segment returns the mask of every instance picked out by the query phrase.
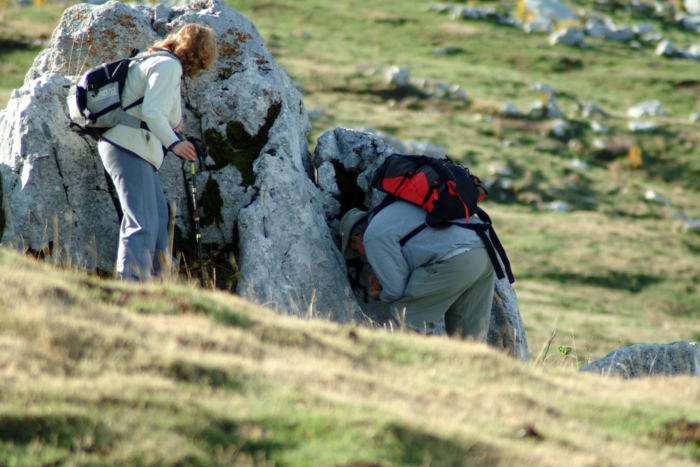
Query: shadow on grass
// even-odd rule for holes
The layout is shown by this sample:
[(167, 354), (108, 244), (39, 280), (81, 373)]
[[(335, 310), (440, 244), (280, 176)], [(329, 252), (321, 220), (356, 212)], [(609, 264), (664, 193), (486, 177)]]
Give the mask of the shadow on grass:
[(37, 441), (52, 444), (60, 448), (73, 450), (80, 449), (88, 452), (108, 446), (109, 433), (103, 423), (82, 415), (60, 414), (30, 415), (21, 414), (6, 414), (0, 416), (0, 442), (24, 445)]
[(23, 39), (18, 39), (0, 36), (0, 57), (11, 53), (15, 51), (24, 51), (34, 49), (41, 50), (38, 48), (33, 46), (27, 41)]
[(551, 272), (543, 275), (542, 278), (553, 280), (564, 284), (589, 285), (607, 288), (617, 290), (626, 290), (635, 293), (640, 292), (649, 286), (663, 282), (663, 278), (642, 274), (631, 274), (616, 272), (611, 272), (606, 275), (595, 276), (591, 275), (584, 275), (572, 273), (563, 273)]
[(658, 177), (667, 182), (681, 183), (686, 187), (694, 189), (697, 188), (697, 180), (700, 179), (700, 169), (689, 167), (688, 161), (681, 157), (669, 158), (662, 155), (654, 154), (645, 154), (644, 169), (649, 173), (650, 177)]
[[(206, 449), (212, 452), (221, 451), (234, 446), (238, 454), (247, 455), (258, 460), (270, 460), (280, 458), (285, 451), (299, 450), (302, 446), (315, 438), (316, 442), (325, 436), (337, 436), (333, 429), (327, 426), (327, 421), (313, 420), (302, 422), (283, 423), (276, 421), (241, 422), (228, 419), (213, 420), (204, 427), (196, 430), (184, 429), (185, 434), (194, 438)], [(381, 457), (389, 458), (389, 462), (382, 462), (362, 460), (362, 453), (358, 452), (358, 459), (346, 464), (335, 464), (350, 467), (395, 465), (414, 466), (429, 465), (435, 467), (442, 467), (468, 465), (480, 466), (487, 465), (499, 465), (501, 460), (494, 449), (478, 441), (464, 443), (463, 441), (448, 439), (396, 423), (390, 423), (380, 428), (372, 439), (378, 451), (386, 453)]]
[(330, 89), (331, 92), (355, 94), (360, 95), (369, 95), (377, 97), (384, 101), (393, 100), (398, 102), (408, 98), (425, 98), (429, 97), (428, 95), (417, 88), (413, 86), (395, 87), (378, 87), (374, 86), (369, 88), (358, 88), (346, 86), (337, 86)]
[(237, 453), (236, 457), (240, 454), (251, 456), (257, 460), (277, 458), (279, 453), (296, 448), (300, 444), (298, 440), (290, 439), (289, 434), (295, 432), (295, 426), (279, 427), (281, 432), (287, 433), (284, 442), (277, 440), (274, 435), (278, 427), (267, 426), (263, 423), (241, 422), (228, 419), (211, 420), (205, 427), (193, 431), (189, 428), (183, 429), (184, 434), (192, 436), (211, 452), (219, 451), (225, 448), (234, 447)]
[(244, 389), (245, 385), (245, 379), (237, 377), (224, 370), (217, 368), (210, 368), (194, 363), (181, 360), (177, 360), (170, 365), (165, 371), (166, 376), (182, 382), (202, 385), (206, 385), (217, 388), (224, 388), (235, 391), (240, 391)]
[(436, 436), (423, 431), (393, 423), (386, 426), (377, 438), (382, 442), (397, 448), (394, 454), (396, 462), (401, 465), (414, 466), (429, 465), (433, 467), (471, 465), (496, 465), (500, 464), (498, 455), (494, 450), (480, 442), (465, 443)]

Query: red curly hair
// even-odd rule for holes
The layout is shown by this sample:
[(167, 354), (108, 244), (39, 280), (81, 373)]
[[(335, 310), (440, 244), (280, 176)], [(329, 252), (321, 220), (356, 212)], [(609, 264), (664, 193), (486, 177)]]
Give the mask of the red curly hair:
[(164, 48), (170, 50), (179, 58), (183, 65), (184, 73), (187, 77), (192, 78), (201, 70), (210, 70), (218, 57), (218, 47), (214, 31), (209, 27), (194, 23), (183, 26), (178, 32), (177, 32), (162, 40), (155, 42), (148, 52), (157, 52), (157, 48)]

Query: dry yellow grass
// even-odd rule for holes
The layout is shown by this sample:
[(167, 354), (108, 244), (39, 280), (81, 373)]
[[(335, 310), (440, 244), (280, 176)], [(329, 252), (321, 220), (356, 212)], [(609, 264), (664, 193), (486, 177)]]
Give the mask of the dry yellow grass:
[[(668, 420), (700, 418), (698, 380), (689, 378), (625, 381), (581, 374), (562, 365), (536, 366), (515, 361), (485, 346), (438, 338), (432, 339), (281, 316), (228, 294), (172, 284), (141, 286), (117, 283), (59, 271), (6, 251), (0, 251), (0, 374), (4, 384), (0, 396), (0, 421), (9, 419), (21, 426), (33, 417), (63, 416), (68, 420), (87, 420), (92, 429), (73, 442), (73, 454), (39, 439), (23, 448), (20, 442), (12, 450), (32, 459), (57, 453), (74, 462), (173, 464), (195, 459), (211, 465), (262, 465), (260, 455), (242, 450), (245, 443), (278, 442), (280, 448), (265, 455), (281, 465), (343, 465), (372, 460), (381, 465), (413, 465), (387, 447), (400, 440), (424, 443), (424, 460), (431, 465), (560, 465), (564, 458), (568, 465), (693, 465), (687, 446), (666, 446), (654, 437)], [(227, 423), (235, 428), (236, 440), (217, 448), (202, 444), (202, 427)], [(334, 427), (318, 431), (318, 420), (333, 420)], [(284, 439), (301, 430), (301, 438), (285, 446)], [(464, 456), (459, 464), (450, 463), (450, 455)]]

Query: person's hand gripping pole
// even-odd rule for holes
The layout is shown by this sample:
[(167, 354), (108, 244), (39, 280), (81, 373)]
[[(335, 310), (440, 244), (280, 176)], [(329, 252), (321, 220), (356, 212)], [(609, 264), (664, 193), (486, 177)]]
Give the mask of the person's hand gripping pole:
[(198, 139), (191, 137), (185, 137), (179, 133), (176, 133), (181, 142), (172, 147), (172, 151), (180, 157), (190, 162), (190, 186), (192, 209), (192, 216), (195, 232), (195, 237), (197, 244), (198, 257), (200, 268), (200, 283), (203, 288), (205, 285), (205, 271), (203, 259), (200, 220), (196, 181), (196, 163), (198, 155), (197, 146)]

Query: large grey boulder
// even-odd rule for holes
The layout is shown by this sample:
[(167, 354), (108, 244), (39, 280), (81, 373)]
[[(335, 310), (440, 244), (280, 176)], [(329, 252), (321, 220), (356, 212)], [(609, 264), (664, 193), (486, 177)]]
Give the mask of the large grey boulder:
[[(14, 92), (6, 110), (0, 113), (0, 172), (4, 202), (0, 224), (3, 244), (50, 254), (87, 268), (111, 271), (116, 254), (119, 211), (109, 180), (105, 177), (96, 150), (96, 140), (69, 132), (65, 100), (70, 82), (90, 67), (128, 55), (133, 46), (142, 50), (159, 38), (193, 21), (212, 27), (217, 34), (221, 54), (212, 71), (185, 80), (185, 133), (203, 139), (209, 154), (199, 163), (197, 179), (205, 250), (210, 271), (215, 265), (221, 278), (232, 254), (238, 261), (241, 278), (236, 291), (248, 299), (293, 314), (322, 313), (340, 322), (352, 319), (357, 306), (345, 275), (346, 270), (321, 209), (325, 199), (314, 184), (306, 136), (310, 127), (302, 98), (281, 66), (277, 65), (253, 24), (220, 0), (195, 0), (183, 7), (139, 6), (112, 1), (100, 6), (82, 4), (67, 8), (46, 49), (36, 59), (21, 89)], [(167, 199), (177, 204), (176, 235), (179, 250), (193, 249), (194, 240), (188, 208), (187, 168), (179, 158), (170, 155), (160, 170)]]
[(639, 344), (621, 348), (581, 368), (580, 371), (585, 372), (597, 373), (606, 376), (618, 376), (624, 378), (632, 378), (657, 375), (671, 376), (676, 375), (685, 375), (700, 376), (700, 344), (693, 342), (680, 341), (668, 344)]
[[(384, 194), (370, 187), (370, 181), (375, 169), (390, 155), (396, 152), (396, 148), (391, 147), (378, 136), (371, 133), (338, 128), (321, 135), (312, 160), (317, 172), (318, 184), (323, 194), (323, 211), (330, 225), (337, 231), (340, 219), (344, 213), (353, 208), (369, 209), (380, 203)], [(506, 279), (496, 281), (491, 320), (487, 340), (490, 345), (503, 350), (510, 355), (525, 361), (529, 361), (529, 350), (515, 292)], [(348, 270), (356, 300), (362, 311), (361, 315), (369, 324), (385, 327), (392, 327), (389, 310), (387, 304), (369, 299), (368, 294), (370, 267), (360, 259), (348, 261)]]
[(93, 143), (67, 130), (68, 124), (65, 107), (66, 86), (70, 85), (69, 79), (57, 74), (47, 74), (14, 91), (6, 109), (0, 113), (0, 160), (1, 188), (4, 201), (0, 215), (0, 226), (3, 244), (15, 247), (23, 251), (30, 250), (38, 254), (51, 254), (54, 260), (68, 262), (90, 270), (100, 268), (108, 271), (112, 269), (118, 236), (119, 220), (109, 189), (102, 165)]

